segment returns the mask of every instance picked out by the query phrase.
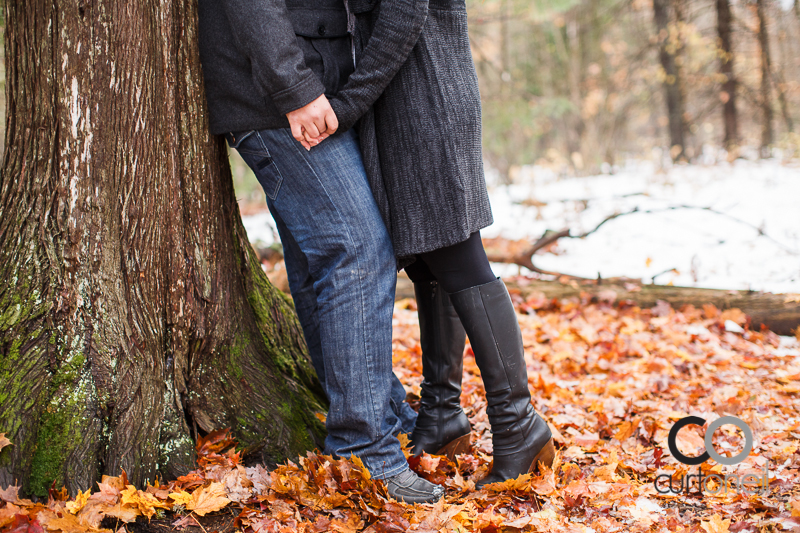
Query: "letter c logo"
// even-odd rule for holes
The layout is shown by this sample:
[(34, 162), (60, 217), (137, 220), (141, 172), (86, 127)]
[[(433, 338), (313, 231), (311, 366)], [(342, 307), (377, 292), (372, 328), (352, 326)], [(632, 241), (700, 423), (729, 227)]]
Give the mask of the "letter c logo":
[[(750, 427), (742, 420), (733, 416), (721, 417), (710, 424), (704, 438), (705, 450), (702, 454), (696, 457), (688, 457), (679, 451), (676, 444), (678, 432), (685, 427), (691, 425), (703, 426), (706, 421), (698, 416), (689, 416), (680, 420), (671, 428), (668, 438), (668, 447), (671, 454), (681, 463), (692, 466), (699, 465), (711, 458), (722, 465), (734, 465), (743, 461), (749, 454), (753, 446), (753, 436)], [(744, 449), (738, 455), (727, 457), (718, 454), (713, 446), (712, 438), (715, 431), (720, 427), (727, 424), (732, 424), (740, 429), (744, 435), (745, 439)]]

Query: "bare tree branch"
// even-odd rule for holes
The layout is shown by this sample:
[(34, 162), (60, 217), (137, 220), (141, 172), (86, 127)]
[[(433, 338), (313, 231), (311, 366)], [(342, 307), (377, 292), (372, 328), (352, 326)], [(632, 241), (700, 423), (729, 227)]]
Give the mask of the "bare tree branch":
[(496, 241), (492, 239), (486, 239), (487, 256), (491, 262), (495, 262), (515, 264), (522, 266), (536, 273), (578, 280), (585, 280), (589, 278), (540, 269), (533, 262), (533, 254), (541, 250), (563, 238), (570, 238), (583, 239), (596, 232), (607, 223), (620, 217), (633, 214), (646, 214), (659, 213), (684, 209), (701, 210), (722, 216), (755, 230), (759, 236), (766, 238), (791, 255), (800, 255), (797, 251), (792, 249), (765, 233), (763, 229), (743, 220), (710, 207), (686, 205), (677, 205), (663, 208), (642, 210), (637, 207), (630, 210), (609, 215), (593, 228), (580, 234), (572, 234), (570, 229), (566, 229), (556, 232), (548, 231), (534, 243), (517, 253), (508, 254), (491, 245)]

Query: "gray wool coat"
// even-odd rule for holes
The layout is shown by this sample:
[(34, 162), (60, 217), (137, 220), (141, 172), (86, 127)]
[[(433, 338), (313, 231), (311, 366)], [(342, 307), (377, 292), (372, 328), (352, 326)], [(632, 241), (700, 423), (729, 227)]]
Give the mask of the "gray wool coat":
[(355, 14), (354, 40), (357, 60), (356, 69), (345, 86), (331, 102), (342, 129), (349, 127), (361, 116), (358, 128), (364, 162), (374, 195), (392, 239), (399, 265), (407, 264), (411, 256), (462, 242), (472, 234), (493, 222), (484, 176), (481, 146), (481, 113), (478, 83), (469, 43), (465, 0), (348, 0), (350, 11)]

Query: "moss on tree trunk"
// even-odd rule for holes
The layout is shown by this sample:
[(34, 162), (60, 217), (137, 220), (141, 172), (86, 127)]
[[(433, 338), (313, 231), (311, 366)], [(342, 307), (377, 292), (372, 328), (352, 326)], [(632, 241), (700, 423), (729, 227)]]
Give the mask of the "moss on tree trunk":
[(20, 481), (28, 494), (44, 495), (53, 481), (72, 490), (89, 488), (104, 473), (117, 474), (122, 467), (134, 483), (180, 474), (192, 467), (195, 434), (230, 426), (250, 457), (274, 463), (320, 444), (325, 431), (313, 413), (324, 408), (324, 397), (307, 356), (301, 330), (290, 302), (269, 284), (248, 243), (235, 200), (224, 141), (209, 135), (197, 45), (196, 2), (141, 0), (56, 3), (34, 0), (5, 3), (8, 124), (0, 190), (0, 338), (0, 428), (15, 444), (0, 451), (0, 486)]

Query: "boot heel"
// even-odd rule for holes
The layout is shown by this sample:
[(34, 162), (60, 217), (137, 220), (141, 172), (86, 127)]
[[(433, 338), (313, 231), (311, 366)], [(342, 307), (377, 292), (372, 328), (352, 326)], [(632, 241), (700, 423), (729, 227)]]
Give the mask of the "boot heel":
[(470, 449), (471, 434), (468, 433), (452, 441), (435, 453), (438, 455), (444, 455), (451, 461), (455, 461), (456, 454), (457, 455), (468, 453)]
[(527, 473), (532, 473), (538, 470), (541, 463), (548, 468), (552, 468), (555, 458), (555, 450), (552, 437), (535, 457)]

